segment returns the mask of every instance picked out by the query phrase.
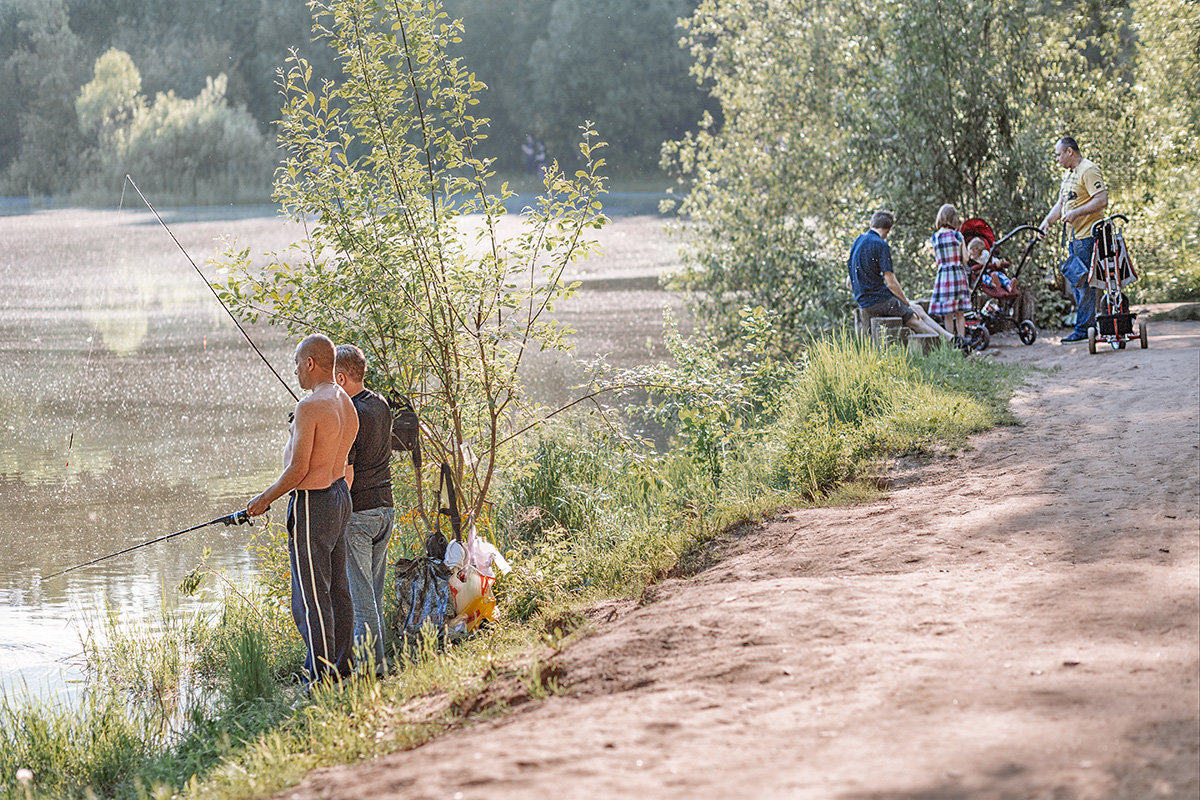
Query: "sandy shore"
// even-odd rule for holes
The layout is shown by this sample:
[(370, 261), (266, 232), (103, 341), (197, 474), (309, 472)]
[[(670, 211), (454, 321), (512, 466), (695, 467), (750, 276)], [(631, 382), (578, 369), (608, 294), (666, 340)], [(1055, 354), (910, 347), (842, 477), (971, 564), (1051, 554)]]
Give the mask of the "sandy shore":
[(1195, 798), (1200, 792), (1200, 636), (1200, 322), (1153, 322), (1150, 348), (1088, 355), (1086, 345), (1061, 346), (1050, 333), (1028, 348), (1010, 336), (996, 337), (995, 358), (1039, 367), (1012, 402), (1020, 424), (974, 437), (968, 450), (927, 465), (896, 465), (888, 497), (852, 508), (799, 510), (730, 538), (720, 562), (697, 575), (656, 585), (641, 602), (615, 602), (590, 635), (554, 658), (566, 693), (449, 734), (425, 746), (349, 767), (319, 770), (282, 796), (362, 798), (907, 798)]

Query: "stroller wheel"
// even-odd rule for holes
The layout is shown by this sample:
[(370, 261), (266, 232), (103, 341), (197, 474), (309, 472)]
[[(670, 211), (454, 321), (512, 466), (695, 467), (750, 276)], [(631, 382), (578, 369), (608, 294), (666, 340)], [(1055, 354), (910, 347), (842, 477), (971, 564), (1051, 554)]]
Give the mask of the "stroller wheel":
[(970, 351), (981, 351), (986, 350), (990, 342), (990, 335), (986, 325), (979, 325), (973, 326), (967, 330), (965, 339)]
[(1148, 349), (1148, 333), (1146, 324), (1144, 321), (1140, 321), (1138, 326), (1140, 343), (1142, 349)]
[(1031, 345), (1037, 340), (1038, 332), (1036, 325), (1030, 319), (1025, 319), (1020, 322), (1018, 328), (1018, 334), (1021, 341), (1024, 345)]
[(1088, 349), (1090, 354), (1096, 354), (1097, 332), (1096, 327), (1088, 327)]

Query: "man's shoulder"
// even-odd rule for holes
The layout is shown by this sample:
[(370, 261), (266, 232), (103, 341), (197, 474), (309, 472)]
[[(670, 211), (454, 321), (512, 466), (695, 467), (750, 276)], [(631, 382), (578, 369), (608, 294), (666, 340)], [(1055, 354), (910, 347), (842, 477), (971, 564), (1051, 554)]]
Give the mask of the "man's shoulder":
[(351, 398), (355, 405), (363, 407), (379, 406), (388, 407), (387, 400), (380, 394), (368, 388), (364, 387), (362, 391), (358, 393)]
[(1089, 193), (1094, 193), (1104, 188), (1102, 175), (1099, 166), (1092, 162), (1084, 158), (1078, 166), (1077, 173), (1079, 181)]
[(385, 424), (391, 417), (391, 409), (386, 399), (379, 394), (369, 389), (365, 389), (351, 398), (356, 412), (361, 419), (381, 420)]
[(871, 229), (857, 236), (851, 248), (854, 252), (866, 248), (878, 248), (880, 245), (887, 246), (886, 241)]
[(314, 393), (301, 399), (297, 404), (295, 410), (295, 420), (297, 424), (312, 430), (324, 430), (329, 424), (338, 424), (339, 408), (336, 398), (327, 397), (322, 394)]
[(323, 389), (312, 393), (301, 399), (297, 405), (297, 411), (324, 417), (330, 414), (336, 414), (347, 404), (353, 405), (348, 396), (339, 387), (334, 387), (334, 390)]

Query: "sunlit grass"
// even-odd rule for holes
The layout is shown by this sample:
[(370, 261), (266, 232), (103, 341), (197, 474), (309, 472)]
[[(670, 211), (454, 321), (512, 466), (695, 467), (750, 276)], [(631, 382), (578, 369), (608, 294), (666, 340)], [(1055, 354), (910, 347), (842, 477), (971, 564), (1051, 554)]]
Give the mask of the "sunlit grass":
[[(310, 696), (295, 679), (304, 653), (288, 612), (285, 532), (278, 524), (259, 531), (254, 546), (263, 572), (252, 589), (209, 580), (223, 595), (218, 615), (196, 616), (167, 611), (152, 625), (124, 628), (110, 617), (85, 649), (93, 682), (78, 707), (59, 706), (24, 695), (0, 696), (0, 797), (26, 797), (15, 771), (30, 769), (35, 797), (257, 797), (280, 791), (317, 766), (351, 762), (416, 745), (466, 720), (504, 712), (509, 705), (558, 692), (555, 671), (546, 660), (583, 621), (583, 610), (606, 598), (636, 596), (655, 580), (704, 568), (712, 542), (725, 532), (788, 507), (866, 502), (881, 494), (880, 460), (903, 453), (927, 454), (963, 445), (970, 433), (1012, 420), (1005, 404), (1019, 373), (945, 349), (923, 358), (840, 334), (813, 343), (800, 364), (775, 387), (777, 416), (742, 419), (744, 431), (722, 455), (722, 480), (716, 488), (707, 469), (682, 448), (658, 454), (619, 438), (586, 416), (559, 421), (530, 435), (512, 454), (485, 532), (507, 553), (515, 570), (497, 585), (500, 617), (491, 631), (450, 647), (428, 635), (414, 649), (394, 653), (385, 680), (364, 678), (315, 687)], [(410, 552), (423, 533), (409, 517), (394, 536), (393, 557)]]

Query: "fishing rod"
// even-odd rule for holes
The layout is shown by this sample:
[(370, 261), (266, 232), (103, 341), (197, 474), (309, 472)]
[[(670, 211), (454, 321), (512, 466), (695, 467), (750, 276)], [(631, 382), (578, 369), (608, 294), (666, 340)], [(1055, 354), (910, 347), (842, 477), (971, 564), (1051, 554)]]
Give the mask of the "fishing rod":
[(227, 515), (135, 545), (56, 572), (42, 578), (43, 581), (128, 553), (132, 551), (188, 533), (199, 529), (218, 524), (233, 526), (244, 524), (254, 525), (246, 509), (242, 509)]
[(130, 175), (126, 174), (125, 179), (134, 189), (197, 273), (203, 280), (216, 300), (227, 313), (241, 333), (263, 362), (280, 382), (297, 403), (299, 398), (284, 379), (271, 364), (255, 343), (229, 308), (221, 299), (216, 291), (192, 258), (150, 202), (145, 196)]

